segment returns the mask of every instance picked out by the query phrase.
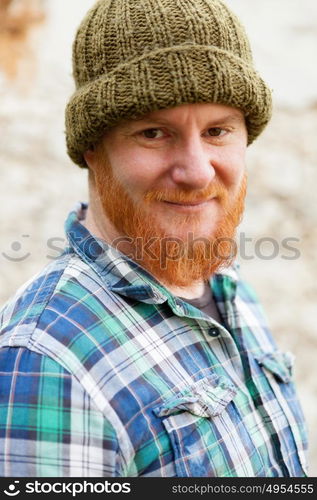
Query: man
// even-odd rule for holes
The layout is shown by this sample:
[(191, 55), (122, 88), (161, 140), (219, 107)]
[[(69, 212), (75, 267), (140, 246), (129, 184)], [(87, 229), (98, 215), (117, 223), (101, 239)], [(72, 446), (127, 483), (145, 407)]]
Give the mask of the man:
[(74, 75), (77, 88), (66, 110), (66, 132), (69, 155), (77, 165), (89, 168), (90, 204), (80, 203), (67, 219), (66, 228), (69, 245), (63, 254), (23, 288), (3, 309), (1, 318), (2, 346), (1, 444), (2, 474), (16, 476), (306, 476), (305, 454), (307, 443), (304, 421), (292, 380), (292, 356), (277, 349), (253, 292), (239, 277), (235, 257), (234, 233), (242, 215), (246, 188), (245, 154), (247, 146), (261, 133), (271, 115), (271, 93), (254, 68), (246, 34), (237, 19), (220, 0), (100, 0), (88, 13), (79, 28), (73, 48)]

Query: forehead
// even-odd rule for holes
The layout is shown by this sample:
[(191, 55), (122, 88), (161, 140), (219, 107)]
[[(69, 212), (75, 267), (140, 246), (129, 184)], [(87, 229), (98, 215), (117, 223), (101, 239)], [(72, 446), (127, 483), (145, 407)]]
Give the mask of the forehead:
[(206, 120), (211, 121), (220, 121), (224, 122), (228, 121), (244, 123), (244, 116), (241, 110), (230, 106), (216, 103), (194, 103), (190, 104), (183, 104), (176, 107), (153, 111), (134, 119), (121, 121), (119, 125), (128, 126), (145, 122), (167, 122), (173, 124), (181, 124), (190, 121), (202, 121)]

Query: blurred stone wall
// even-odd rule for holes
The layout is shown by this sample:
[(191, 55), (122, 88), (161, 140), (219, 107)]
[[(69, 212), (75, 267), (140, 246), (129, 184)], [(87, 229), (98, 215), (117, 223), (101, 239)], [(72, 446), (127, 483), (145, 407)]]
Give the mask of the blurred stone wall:
[[(315, 62), (317, 50), (317, 3), (311, 0), (226, 0), (245, 24), (250, 37), (257, 67), (273, 89), (274, 115), (269, 127), (248, 151), (249, 191), (245, 217), (240, 229), (240, 259), (242, 275), (255, 287), (264, 307), (270, 324), (280, 347), (294, 352), (297, 358), (295, 376), (310, 430), (310, 476), (317, 476), (317, 364), (314, 359), (317, 354), (316, 304), (317, 300), (317, 267), (314, 253), (317, 241), (316, 201), (315, 188), (317, 184), (317, 75)], [(71, 75), (71, 43), (77, 26), (84, 13), (92, 4), (93, 0), (17, 0), (14, 4), (27, 4), (33, 12), (19, 40), (6, 33), (0, 23), (0, 143), (1, 192), (0, 304), (4, 303), (19, 286), (59, 253), (65, 242), (63, 227), (65, 216), (78, 200), (87, 200), (86, 172), (71, 164), (65, 152), (64, 137), (64, 109), (67, 98), (73, 90)], [(14, 54), (16, 65), (10, 68), (3, 57), (7, 50)], [(11, 0), (0, 0), (3, 5)]]

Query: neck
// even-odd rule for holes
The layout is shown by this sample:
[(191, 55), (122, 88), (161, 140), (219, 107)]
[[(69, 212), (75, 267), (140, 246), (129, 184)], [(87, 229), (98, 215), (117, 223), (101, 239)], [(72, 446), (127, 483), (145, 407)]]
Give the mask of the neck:
[(204, 294), (205, 287), (206, 285), (205, 281), (201, 280), (201, 281), (196, 282), (186, 287), (177, 287), (167, 284), (164, 283), (164, 286), (171, 292), (176, 296), (180, 296), (184, 298), (190, 299), (194, 299), (200, 297)]

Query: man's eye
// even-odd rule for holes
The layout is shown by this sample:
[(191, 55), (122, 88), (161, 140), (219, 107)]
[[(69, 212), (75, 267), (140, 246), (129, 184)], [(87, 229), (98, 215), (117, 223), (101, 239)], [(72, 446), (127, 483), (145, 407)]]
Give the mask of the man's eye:
[(150, 128), (152, 129), (147, 129), (143, 131), (142, 130), (142, 134), (145, 138), (150, 139), (156, 139), (161, 137), (164, 135), (162, 131), (160, 129), (154, 128)]
[(208, 129), (208, 135), (214, 137), (220, 137), (226, 131), (219, 127), (215, 127), (213, 128)]

